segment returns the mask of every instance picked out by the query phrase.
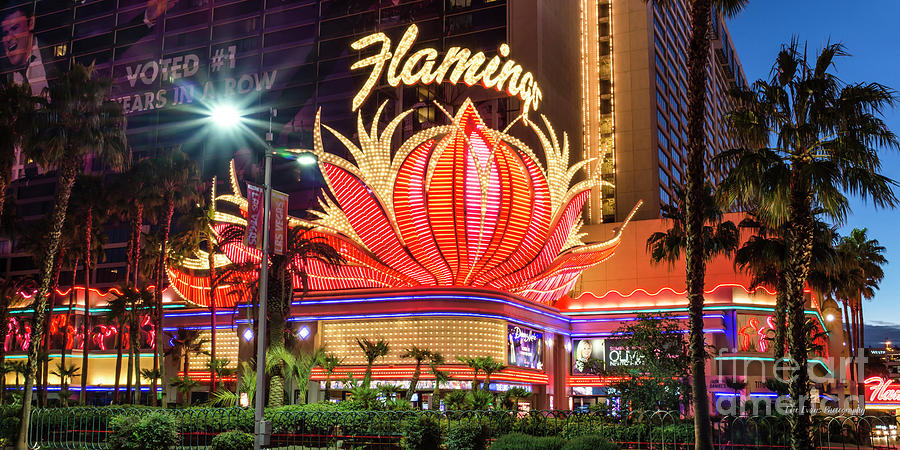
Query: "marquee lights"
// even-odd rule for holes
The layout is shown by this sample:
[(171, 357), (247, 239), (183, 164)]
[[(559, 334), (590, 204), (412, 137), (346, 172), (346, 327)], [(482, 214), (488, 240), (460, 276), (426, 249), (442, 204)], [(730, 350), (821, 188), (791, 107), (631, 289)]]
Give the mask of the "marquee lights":
[(353, 50), (359, 51), (374, 45), (381, 44), (381, 48), (376, 54), (357, 61), (351, 66), (351, 70), (372, 67), (369, 77), (353, 99), (352, 110), (356, 111), (364, 102), (380, 79), (388, 62), (386, 80), (389, 85), (395, 87), (401, 84), (413, 85), (419, 82), (429, 84), (433, 82), (442, 83), (445, 79), (455, 85), (461, 80), (470, 87), (480, 83), (483, 87), (519, 97), (523, 102), (523, 115), (527, 116), (528, 111), (538, 109), (543, 94), (531, 71), (523, 73), (522, 66), (510, 59), (501, 65), (502, 58), (509, 57), (510, 49), (507, 44), (501, 44), (498, 49), (498, 56), (494, 56), (482, 67), (487, 59), (483, 51), (472, 54), (470, 49), (455, 47), (448, 48), (441, 63), (436, 67), (438, 51), (430, 47), (416, 51), (404, 61), (404, 58), (415, 42), (418, 34), (418, 27), (413, 23), (406, 31), (395, 49), (391, 53), (391, 39), (381, 32), (366, 36), (352, 43)]
[[(602, 184), (596, 177), (573, 183), (574, 177), (590, 162), (584, 161), (569, 167), (569, 144), (565, 134), (560, 138), (543, 115), (544, 129), (527, 122), (541, 144), (546, 166), (544, 170), (534, 151), (518, 139), (502, 131), (490, 129), (484, 123), (471, 100), (465, 100), (449, 124), (423, 130), (393, 150), (393, 132), (410, 111), (400, 114), (379, 131), (383, 103), (367, 129), (358, 116), (358, 143), (325, 126), (348, 149), (354, 163), (324, 151), (319, 113), (314, 128), (314, 153), (332, 196), (325, 197), (314, 221), (292, 219), (292, 223), (312, 227), (311, 236), (319, 236), (343, 254), (349, 263), (335, 268), (316, 260), (296, 261), (305, 265), (311, 290), (332, 290), (433, 286), (490, 288), (508, 292), (550, 305), (571, 289), (582, 271), (610, 257), (619, 244), (624, 226), (607, 242), (583, 244), (580, 213), (592, 188)], [(170, 267), (168, 273), (174, 289), (191, 302), (202, 305), (208, 302), (208, 277), (191, 267)], [(235, 264), (260, 260), (260, 253), (236, 243), (225, 247), (225, 258)], [(235, 286), (220, 286), (216, 297), (220, 307), (230, 307), (248, 296)], [(217, 199), (228, 202), (241, 195), (239, 191)], [(233, 202), (245, 214), (242, 202)], [(238, 186), (232, 170), (232, 186)], [(205, 258), (197, 258), (197, 264), (205, 264)]]
[(881, 378), (877, 376), (873, 376), (863, 380), (867, 390), (867, 403), (887, 403), (896, 404), (900, 403), (900, 386), (894, 384), (893, 380)]

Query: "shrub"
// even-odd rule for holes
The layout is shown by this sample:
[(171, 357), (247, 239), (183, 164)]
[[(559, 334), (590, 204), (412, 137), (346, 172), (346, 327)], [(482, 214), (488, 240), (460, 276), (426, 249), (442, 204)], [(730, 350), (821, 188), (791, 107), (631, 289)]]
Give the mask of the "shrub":
[(487, 440), (489, 436), (489, 430), (487, 426), (479, 420), (467, 420), (465, 421), (453, 423), (449, 428), (446, 441), (447, 446), (447, 450), (485, 450), (487, 447)]
[(566, 419), (560, 419), (553, 417), (546, 417), (540, 413), (534, 413), (517, 420), (513, 427), (513, 431), (535, 436), (556, 436), (560, 434), (567, 423)]
[(403, 437), (401, 441), (402, 448), (409, 450), (426, 450), (440, 448), (441, 442), (441, 428), (436, 416), (428, 414), (419, 414), (403, 421), (402, 430)]
[(19, 433), (21, 405), (19, 404), (15, 404), (13, 405), (3, 405), (0, 409), (0, 446), (6, 446), (15, 441)]
[(520, 433), (512, 433), (501, 436), (490, 447), (491, 450), (561, 450), (566, 443), (564, 439), (554, 436), (536, 437)]
[(128, 415), (115, 416), (109, 425), (113, 432), (107, 440), (111, 450), (157, 450), (166, 449), (178, 443), (179, 439), (174, 420), (171, 415), (161, 412), (153, 412), (140, 417)]
[(561, 447), (564, 450), (618, 450), (621, 448), (616, 444), (611, 442), (602, 436), (596, 435), (586, 435), (570, 440), (565, 446)]
[(211, 443), (211, 450), (249, 450), (253, 449), (254, 443), (254, 439), (253, 435), (238, 430), (235, 430), (221, 433), (214, 437)]

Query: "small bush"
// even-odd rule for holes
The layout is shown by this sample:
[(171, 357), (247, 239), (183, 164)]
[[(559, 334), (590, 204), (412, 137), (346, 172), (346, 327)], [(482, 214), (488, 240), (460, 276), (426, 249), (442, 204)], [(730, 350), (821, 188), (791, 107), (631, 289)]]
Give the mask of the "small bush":
[(440, 448), (441, 442), (441, 428), (436, 416), (421, 414), (409, 418), (404, 421), (402, 427), (402, 431), (403, 437), (401, 441), (402, 448), (408, 450), (426, 450)]
[(446, 442), (447, 446), (447, 450), (485, 450), (487, 447), (487, 440), (489, 436), (489, 428), (479, 420), (468, 420), (454, 423), (449, 428)]
[(249, 450), (253, 449), (254, 442), (254, 438), (251, 434), (236, 430), (234, 430), (216, 435), (211, 442), (211, 450)]
[(20, 420), (21, 404), (15, 404), (13, 405), (5, 405), (0, 408), (0, 445), (5, 446), (15, 442), (18, 435), (20, 424)]
[(501, 436), (490, 447), (491, 450), (561, 450), (566, 443), (564, 439), (555, 436), (539, 437), (532, 436), (520, 433), (512, 433)]
[(562, 447), (562, 450), (618, 450), (621, 448), (616, 444), (611, 442), (605, 438), (597, 435), (585, 435), (571, 440), (566, 445)]
[(169, 448), (179, 442), (179, 436), (176, 430), (175, 422), (172, 416), (163, 412), (153, 412), (140, 417), (134, 416), (115, 416), (110, 423), (110, 427), (113, 432), (108, 439), (110, 450), (160, 450)]

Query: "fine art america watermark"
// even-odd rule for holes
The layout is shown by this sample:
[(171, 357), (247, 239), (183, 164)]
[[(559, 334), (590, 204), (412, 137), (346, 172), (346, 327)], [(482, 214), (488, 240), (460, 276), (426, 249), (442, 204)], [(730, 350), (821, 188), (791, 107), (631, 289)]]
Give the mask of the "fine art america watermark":
[[(734, 393), (718, 392), (714, 394), (716, 411), (720, 415), (750, 415), (793, 414), (798, 408), (802, 414), (847, 415), (861, 415), (865, 413), (865, 404), (894, 398), (894, 403), (900, 403), (900, 386), (894, 386), (892, 381), (876, 377), (864, 377), (865, 368), (868, 358), (864, 356), (854, 358), (846, 357), (810, 358), (805, 369), (810, 389), (805, 389), (809, 394), (795, 398), (787, 393), (791, 384), (797, 381), (803, 370), (799, 362), (787, 356), (773, 363), (772, 359), (754, 358), (734, 358), (725, 356), (729, 349), (720, 349), (716, 362), (718, 373), (736, 374), (732, 377), (720, 376), (716, 385), (724, 386), (726, 378), (750, 380), (749, 374), (760, 375), (769, 392), (747, 397), (738, 393), (744, 389), (736, 389)], [(851, 395), (820, 395), (815, 385), (830, 385), (841, 391), (848, 385), (851, 389)], [(852, 368), (852, 370), (841, 370), (841, 368)], [(855, 394), (861, 391), (865, 394)]]

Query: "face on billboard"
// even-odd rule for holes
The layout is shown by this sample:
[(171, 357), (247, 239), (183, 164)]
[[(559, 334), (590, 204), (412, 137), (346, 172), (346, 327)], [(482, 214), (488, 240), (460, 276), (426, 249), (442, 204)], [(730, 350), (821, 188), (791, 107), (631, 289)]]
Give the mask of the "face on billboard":
[(4, 15), (2, 22), (2, 40), (5, 56), (10, 65), (17, 67), (25, 65), (32, 46), (34, 20), (23, 12), (24, 10), (17, 9)]

